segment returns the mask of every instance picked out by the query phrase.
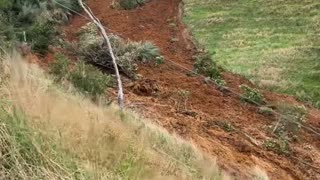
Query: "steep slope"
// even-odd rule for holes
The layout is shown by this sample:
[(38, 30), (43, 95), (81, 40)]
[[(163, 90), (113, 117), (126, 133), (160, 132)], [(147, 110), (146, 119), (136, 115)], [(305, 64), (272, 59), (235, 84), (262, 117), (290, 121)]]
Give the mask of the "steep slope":
[[(319, 136), (305, 131), (300, 132), (300, 140), (292, 145), (293, 156), (308, 162), (312, 167), (290, 156), (281, 155), (265, 150), (262, 145), (263, 140), (273, 136), (266, 132), (266, 127), (270, 125), (276, 118), (259, 114), (257, 107), (242, 102), (239, 97), (231, 93), (219, 91), (214, 85), (206, 83), (203, 78), (188, 76), (186, 71), (173, 64), (171, 61), (191, 70), (193, 62), (192, 57), (197, 52), (190, 39), (184, 25), (180, 21), (181, 16), (180, 5), (181, 0), (172, 0), (152, 1), (135, 10), (119, 10), (111, 8), (112, 0), (88, 0), (89, 6), (109, 31), (125, 38), (136, 41), (150, 40), (160, 47), (162, 53), (167, 61), (163, 64), (158, 66), (140, 65), (139, 72), (143, 78), (132, 85), (126, 87), (127, 106), (138, 109), (145, 117), (156, 119), (158, 123), (170, 131), (196, 143), (203, 151), (216, 157), (220, 166), (238, 179), (246, 179), (252, 176), (253, 167), (258, 166), (266, 170), (271, 179), (319, 179), (320, 154), (318, 150), (320, 146)], [(76, 16), (65, 30), (68, 39), (76, 42), (76, 31), (88, 21), (80, 16)], [(242, 77), (224, 72), (223, 77), (232, 91), (240, 92), (239, 84), (251, 84)], [(175, 92), (179, 89), (187, 90), (190, 94), (188, 101), (188, 108), (192, 113), (179, 112), (177, 104), (179, 100), (175, 97)], [(281, 101), (292, 103), (298, 103), (291, 97), (263, 92), (269, 102)], [(215, 124), (224, 121), (229, 123), (240, 131), (225, 132)], [(319, 114), (318, 110), (312, 110), (313, 116), (308, 122), (319, 128), (320, 126)], [(156, 85), (155, 94), (139, 92), (139, 88), (144, 87), (150, 84)], [(251, 139), (255, 139), (258, 143), (254, 144)], [(309, 149), (303, 148), (308, 145)]]

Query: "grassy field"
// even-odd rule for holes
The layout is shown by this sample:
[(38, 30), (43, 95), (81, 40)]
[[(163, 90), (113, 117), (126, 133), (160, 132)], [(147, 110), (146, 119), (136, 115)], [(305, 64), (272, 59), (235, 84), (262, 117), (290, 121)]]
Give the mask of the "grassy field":
[(239, 74), (243, 75), (261, 87), (278, 92), (291, 94), (296, 96), (301, 100), (309, 102), (320, 108), (320, 2), (317, 0), (242, 0), (237, 1), (233, 0), (184, 0), (185, 4), (185, 17), (184, 21), (188, 24), (199, 43), (205, 46), (219, 64), (227, 70)]

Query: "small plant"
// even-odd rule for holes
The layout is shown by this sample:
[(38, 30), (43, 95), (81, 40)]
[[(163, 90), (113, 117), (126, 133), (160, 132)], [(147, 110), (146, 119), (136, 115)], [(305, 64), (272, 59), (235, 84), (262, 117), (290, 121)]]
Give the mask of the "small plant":
[(126, 10), (134, 9), (138, 7), (139, 6), (143, 5), (145, 2), (145, 0), (119, 0), (119, 3), (120, 7)]
[(54, 28), (53, 29), (53, 24), (49, 22), (45, 22), (47, 23), (39, 23), (35, 24), (27, 34), (29, 35), (29, 41), (31, 41), (32, 46), (32, 50), (38, 53), (43, 54), (47, 53), (49, 45), (52, 41), (56, 32)]
[(106, 75), (101, 72), (91, 65), (86, 64), (83, 62), (79, 62), (81, 63), (78, 63), (75, 69), (75, 70), (70, 73), (69, 79), (76, 88), (85, 93), (87, 93), (95, 97), (104, 93), (106, 88), (111, 86), (112, 84), (112, 80), (111, 76)]
[(230, 122), (224, 121), (218, 121), (217, 124), (220, 128), (227, 132), (231, 132), (235, 131), (235, 129)]
[(265, 141), (264, 141), (263, 145), (266, 149), (274, 152), (278, 154), (290, 154), (290, 150), (289, 143), (287, 140), (283, 139), (273, 140), (275, 139), (270, 139)]
[(195, 57), (194, 69), (197, 73), (202, 74), (212, 79), (220, 79), (220, 70), (216, 63), (213, 61), (209, 53), (203, 53), (196, 56)]
[(240, 87), (244, 92), (244, 93), (241, 97), (241, 99), (249, 103), (261, 105), (261, 104), (265, 104), (265, 103), (264, 99), (262, 95), (257, 89), (249, 87), (249, 86), (242, 84), (244, 85), (240, 85)]
[(55, 81), (59, 82), (68, 77), (69, 71), (70, 60), (65, 57), (64, 55), (60, 54), (59, 54), (55, 56), (55, 61), (49, 66), (50, 70), (49, 71), (54, 77)]
[(157, 58), (161, 58), (160, 52), (158, 48), (159, 47), (156, 47), (153, 43), (149, 42), (146, 42), (141, 45), (141, 49), (139, 53), (139, 58), (143, 61), (141, 62), (145, 62), (151, 60), (156, 60)]

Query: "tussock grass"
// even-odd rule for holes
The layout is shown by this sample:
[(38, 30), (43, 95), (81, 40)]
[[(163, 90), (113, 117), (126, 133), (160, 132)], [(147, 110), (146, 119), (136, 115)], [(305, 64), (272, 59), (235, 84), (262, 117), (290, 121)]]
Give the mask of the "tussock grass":
[(184, 20), (188, 24), (199, 43), (205, 46), (213, 56), (214, 60), (225, 69), (245, 76), (257, 84), (275, 91), (295, 95), (301, 100), (309, 102), (320, 108), (320, 94), (318, 89), (320, 88), (319, 53), (319, 37), (320, 21), (319, 2), (316, 0), (287, 1), (271, 0), (243, 0), (237, 1), (215, 0), (202, 0), (198, 1), (192, 0), (184, 0), (186, 16)]
[[(222, 179), (226, 177), (217, 167), (214, 161), (200, 153), (193, 145), (167, 133), (165, 130), (142, 119), (133, 112), (128, 111), (120, 114), (116, 107), (110, 106), (97, 105), (85, 97), (77, 93), (72, 89), (68, 92), (56, 86), (51, 79), (36, 66), (24, 64), (16, 58), (8, 58), (10, 74), (7, 83), (1, 86), (1, 102), (11, 102), (0, 105), (5, 113), (1, 117), (0, 132), (2, 144), (2, 149), (12, 149), (12, 152), (19, 152), (13, 159), (13, 163), (9, 164), (6, 170), (0, 169), (0, 174), (8, 174), (8, 177), (26, 179), (30, 178), (49, 179), (168, 179)], [(24, 116), (16, 116), (15, 109), (19, 110)], [(1, 155), (7, 161), (11, 161), (10, 157)], [(19, 151), (26, 148), (26, 153)], [(22, 156), (24, 161), (17, 160)]]

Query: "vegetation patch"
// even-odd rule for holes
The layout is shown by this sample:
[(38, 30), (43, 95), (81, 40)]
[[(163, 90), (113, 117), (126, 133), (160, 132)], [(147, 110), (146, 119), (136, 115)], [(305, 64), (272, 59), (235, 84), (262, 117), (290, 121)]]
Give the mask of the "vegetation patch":
[(71, 71), (70, 74), (69, 79), (72, 84), (83, 93), (87, 93), (95, 97), (102, 95), (105, 91), (107, 87), (111, 87), (112, 85), (112, 77), (104, 74), (93, 66), (91, 65), (86, 64), (83, 62), (78, 62), (76, 66), (74, 71)]
[(278, 154), (282, 154), (286, 155), (290, 154), (290, 148), (288, 140), (284, 139), (280, 139), (281, 138), (277, 139), (271, 139), (264, 141), (263, 145), (266, 149), (274, 152)]
[(50, 66), (50, 72), (54, 77), (55, 81), (60, 82), (64, 80), (69, 80), (73, 85), (76, 88), (81, 92), (89, 95), (96, 98), (104, 93), (107, 87), (112, 87), (113, 83), (113, 78), (109, 75), (103, 74), (100, 70), (93, 66), (89, 64), (85, 64), (84, 62), (78, 62), (71, 70), (70, 64), (70, 60), (63, 55), (59, 54), (55, 56), (55, 60)]
[(242, 84), (241, 86), (240, 84), (240, 88), (244, 91), (244, 94), (242, 94), (241, 99), (249, 103), (255, 104), (257, 105), (261, 105), (265, 104), (265, 102), (262, 94), (257, 89), (249, 87), (249, 86)]
[[(67, 22), (71, 13), (70, 11), (62, 7), (56, 3), (53, 3), (49, 1), (41, 0), (32, 0), (28, 1), (16, 0), (15, 1), (9, 0), (2, 0), (0, 6), (0, 42), (4, 43), (8, 46), (14, 44), (18, 44), (22, 42), (31, 45), (33, 51), (40, 54), (45, 54), (48, 50), (48, 46), (52, 44), (56, 35), (55, 26), (56, 25), (63, 22)], [(76, 0), (59, 0), (58, 2), (68, 7), (73, 8), (76, 6)]]
[(197, 73), (202, 74), (212, 79), (220, 79), (220, 70), (216, 63), (215, 62), (208, 53), (200, 53), (194, 57), (195, 61), (194, 65), (194, 69)]
[[(147, 63), (151, 62), (156, 63), (163, 60), (159, 50), (155, 45), (150, 42), (126, 42), (122, 39), (115, 35), (111, 34), (109, 35), (113, 50), (117, 58), (117, 63), (119, 67), (120, 72), (126, 75), (131, 78), (135, 78), (136, 74), (135, 73), (138, 67), (137, 63)], [(79, 31), (79, 36), (80, 40), (78, 50), (78, 54), (81, 58), (87, 62), (96, 64), (112, 70), (113, 68), (112, 60), (107, 46), (105, 45), (103, 37), (100, 36), (96, 27), (93, 23), (89, 23)]]

